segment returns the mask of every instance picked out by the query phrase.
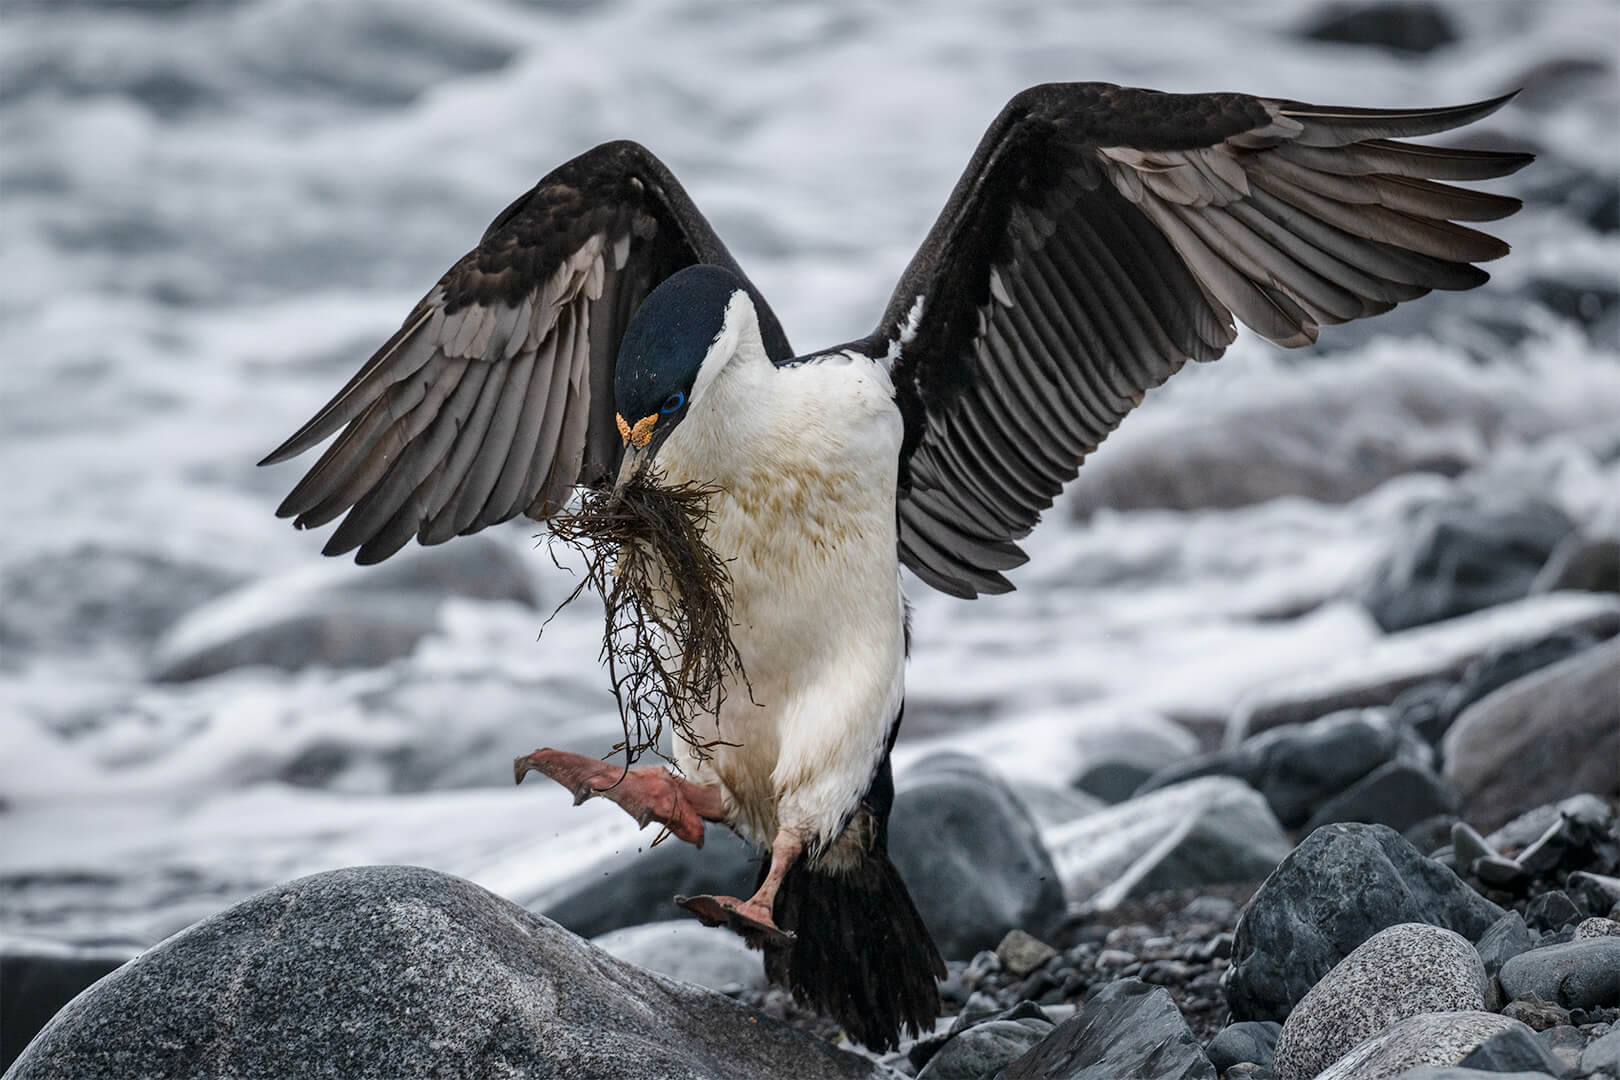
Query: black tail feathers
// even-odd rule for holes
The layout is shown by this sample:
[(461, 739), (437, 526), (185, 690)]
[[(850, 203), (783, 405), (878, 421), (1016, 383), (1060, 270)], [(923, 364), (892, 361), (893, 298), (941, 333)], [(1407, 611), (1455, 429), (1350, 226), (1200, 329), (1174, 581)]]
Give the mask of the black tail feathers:
[(796, 934), (793, 944), (765, 947), (765, 969), (771, 981), (790, 987), (796, 1002), (837, 1020), (851, 1038), (878, 1052), (897, 1047), (902, 1027), (917, 1035), (930, 1029), (942, 1010), (935, 980), (946, 976), (946, 967), (895, 866), (881, 847), (863, 852), (858, 862), (845, 872), (813, 868), (802, 858), (787, 872), (775, 902), (774, 917), (779, 926)]

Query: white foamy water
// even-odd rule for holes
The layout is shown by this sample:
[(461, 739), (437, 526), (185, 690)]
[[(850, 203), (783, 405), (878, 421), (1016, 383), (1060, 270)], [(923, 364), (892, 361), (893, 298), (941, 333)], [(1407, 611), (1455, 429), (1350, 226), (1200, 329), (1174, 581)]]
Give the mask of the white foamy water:
[[(1586, 524), (1619, 523), (1620, 356), (1614, 338), (1617, 235), (1592, 226), (1587, 203), (1620, 173), (1614, 57), (1620, 10), (1609, 2), (1449, 4), (1461, 40), (1420, 58), (1300, 39), (1314, 3), (1052, 5), (960, 2), (890, 8), (851, 0), (813, 5), (245, 0), (161, 6), (11, 3), (0, 9), (0, 547), (0, 930), (147, 942), (270, 882), (318, 869), (368, 861), (421, 862), (522, 897), (639, 838), (613, 806), (574, 807), (561, 789), (509, 786), (510, 757), (547, 743), (604, 751), (617, 735), (587, 604), (568, 610), (536, 641), (543, 610), (460, 601), (414, 654), (371, 671), (240, 671), (180, 686), (147, 679), (155, 637), (175, 615), (223, 587), (314, 567), (322, 541), (271, 516), (300, 469), (252, 464), (322, 403), (507, 202), (564, 159), (610, 137), (639, 139), (672, 165), (804, 350), (865, 333), (1000, 104), (1035, 81), (1099, 79), (1180, 91), (1231, 89), (1318, 101), (1392, 106), (1473, 100), (1527, 85), (1525, 97), (1467, 137), (1534, 146), (1542, 161), (1496, 189), (1530, 196), (1525, 212), (1495, 227), (1516, 246), (1485, 291), (1418, 302), (1383, 324), (1325, 331), (1322, 348), (1286, 356), (1246, 335), (1220, 364), (1185, 372), (1152, 397), (1090, 464), (1115, 492), (1186, 429), (1220, 450), (1222, 423), (1243, 427), (1245, 450), (1343, 478), (1362, 454), (1412, 463), (1439, 456), (1456, 467), (1370, 479), (1349, 502), (1314, 501), (1309, 489), (1234, 508), (1096, 510), (1086, 478), (1031, 539), (1014, 595), (965, 604), (917, 587), (904, 762), (936, 746), (967, 746), (1017, 775), (1061, 782), (1076, 729), (1151, 711), (1213, 726), (1256, 688), (1338, 664), (1381, 634), (1344, 594), (1416, 509), (1459, 494), (1541, 495)], [(1310, 407), (1345, 434), (1341, 441), (1267, 442), (1265, 419)], [(496, 531), (530, 562), (545, 600), (573, 587), (515, 524)], [(313, 779), (287, 783), (291, 762), (332, 761)], [(1419, 394), (1418, 422), (1383, 410)]]

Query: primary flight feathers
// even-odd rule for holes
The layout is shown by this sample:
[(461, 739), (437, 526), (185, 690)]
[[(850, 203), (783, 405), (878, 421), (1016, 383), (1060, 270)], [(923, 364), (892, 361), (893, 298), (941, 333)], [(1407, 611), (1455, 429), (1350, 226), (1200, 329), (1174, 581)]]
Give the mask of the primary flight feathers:
[[(853, 349), (888, 360), (906, 430), (898, 498), (900, 559), (930, 585), (962, 597), (1012, 588), (1002, 573), (1025, 559), (1017, 545), (1086, 457), (1139, 401), (1189, 359), (1215, 360), (1234, 339), (1234, 318), (1286, 348), (1314, 342), (1320, 326), (1377, 314), (1434, 289), (1470, 289), (1488, 278), (1475, 264), (1507, 253), (1502, 241), (1456, 222), (1494, 221), (1519, 209), (1519, 200), (1448, 184), (1504, 176), (1530, 162), (1529, 154), (1438, 148), (1399, 140), (1455, 129), (1492, 113), (1507, 97), (1452, 108), (1403, 110), (1324, 107), (1238, 94), (1173, 95), (1096, 83), (1035, 86), (1012, 99), (993, 123), (870, 337), (816, 353)], [(671, 173), (637, 143), (604, 143), (556, 169), (499, 215), (476, 248), (454, 265), (346, 387), (262, 463), (286, 461), (342, 431), (277, 511), (310, 528), (346, 515), (324, 550), (377, 563), (411, 540), (436, 543), (524, 513), (542, 521), (565, 502), (572, 487), (611, 479), (622, 454), (612, 406), (613, 365), (628, 319), (653, 287), (684, 266), (720, 264), (741, 277), (757, 308), (767, 352), (779, 364), (795, 358), (778, 321)]]

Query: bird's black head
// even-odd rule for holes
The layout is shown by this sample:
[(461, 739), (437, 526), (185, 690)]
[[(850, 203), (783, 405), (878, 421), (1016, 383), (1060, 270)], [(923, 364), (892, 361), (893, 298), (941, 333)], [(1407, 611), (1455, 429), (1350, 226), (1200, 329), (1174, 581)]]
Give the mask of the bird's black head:
[[(700, 264), (678, 271), (653, 290), (633, 316), (622, 339), (615, 367), (615, 402), (621, 434), (632, 449), (651, 452), (686, 415), (701, 370), (725, 335), (727, 312), (735, 294), (745, 288), (736, 275), (721, 267)], [(713, 356), (721, 364), (727, 357)]]

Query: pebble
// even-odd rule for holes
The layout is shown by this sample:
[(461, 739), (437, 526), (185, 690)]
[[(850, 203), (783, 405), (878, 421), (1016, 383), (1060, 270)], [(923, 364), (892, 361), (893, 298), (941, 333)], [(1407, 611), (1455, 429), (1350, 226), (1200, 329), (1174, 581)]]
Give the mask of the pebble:
[(1568, 1011), (1557, 1004), (1545, 1001), (1533, 994), (1524, 998), (1512, 1001), (1501, 1010), (1502, 1014), (1521, 1021), (1535, 1031), (1542, 1031), (1570, 1023), (1570, 1015)]
[(1278, 1080), (1309, 1080), (1357, 1045), (1401, 1019), (1423, 1013), (1479, 1011), (1484, 1009), (1487, 977), (1479, 955), (1467, 940), (1451, 931), (1421, 923), (1408, 923), (1389, 927), (1366, 940), (1327, 973), (1301, 998), (1287, 1018), (1276, 1046), (1275, 1069)]
[(1570, 873), (1565, 882), (1565, 890), (1573, 897), (1578, 899), (1589, 911), (1606, 912), (1620, 904), (1620, 878), (1581, 871)]
[(1534, 994), (1568, 1008), (1588, 1008), (1620, 1004), (1620, 940), (1615, 937), (1601, 937), (1552, 945), (1522, 953), (1504, 963), (1498, 976), (1507, 996), (1514, 999)]
[(951, 1039), (934, 1055), (917, 1075), (917, 1080), (975, 1080), (994, 1075), (1046, 1038), (1055, 1026), (1043, 1018), (989, 1020), (979, 1024)]
[(1603, 1070), (1620, 1076), (1620, 1026), (1615, 1026), (1607, 1033), (1585, 1047), (1578, 1060), (1579, 1071), (1588, 1074)]
[(1459, 821), (1452, 825), (1450, 832), (1451, 844), (1459, 866), (1472, 867), (1479, 860), (1485, 858), (1499, 857), (1499, 855), (1479, 833), (1465, 822)]
[(1057, 955), (1057, 950), (1022, 930), (1014, 929), (1007, 934), (996, 948), (995, 955), (1004, 969), (1018, 976), (1025, 976), (1041, 967)]
[(1460, 1066), (1498, 1074), (1520, 1071), (1540, 1072), (1557, 1075), (1563, 1071), (1564, 1063), (1546, 1048), (1535, 1032), (1522, 1023), (1517, 1023), (1491, 1035), (1458, 1062)]
[[(1084, 1005), (1077, 1015), (1055, 1029), (1045, 1040), (1003, 1070), (1000, 1080), (1044, 1080), (1055, 1076), (1086, 1077), (1086, 1073), (1111, 1080), (1215, 1080), (1216, 1072), (1167, 992), (1132, 979), (1124, 979), (1111, 983)], [(1085, 1073), (1074, 1067), (1083, 1062)]]
[(1575, 932), (1575, 940), (1582, 940), (1594, 938), (1620, 936), (1620, 921), (1605, 917), (1591, 917), (1581, 921), (1577, 926)]
[[(1531, 881), (1531, 876), (1517, 861), (1495, 854), (1479, 857), (1471, 863), (1471, 874), (1483, 883), (1498, 888), (1516, 891)], [(1458, 865), (1464, 866), (1470, 865), (1459, 861)]]
[(1308, 833), (1325, 824), (1343, 821), (1352, 821), (1383, 824), (1402, 832), (1433, 817), (1455, 813), (1458, 807), (1457, 795), (1426, 767), (1397, 759), (1381, 765), (1343, 791), (1321, 803), (1303, 826), (1303, 831)]
[(1555, 932), (1582, 918), (1582, 913), (1563, 891), (1553, 890), (1534, 897), (1525, 909), (1525, 921), (1530, 928), (1545, 932)]
[(1207, 1055), (1216, 1069), (1225, 1072), (1238, 1063), (1247, 1062), (1269, 1067), (1273, 1060), (1282, 1025), (1274, 1021), (1242, 1021), (1223, 1028), (1207, 1046)]

